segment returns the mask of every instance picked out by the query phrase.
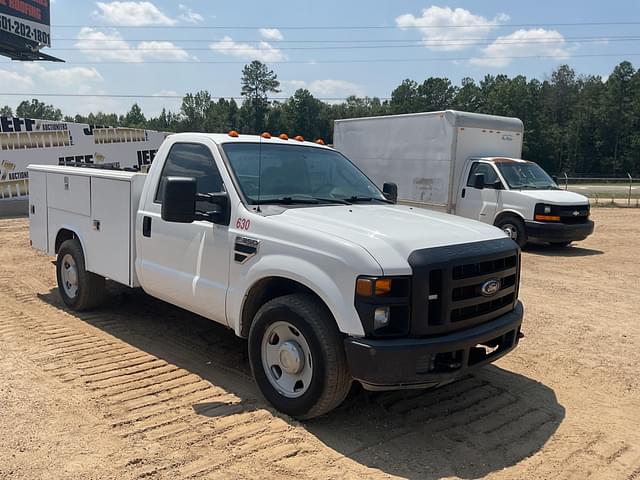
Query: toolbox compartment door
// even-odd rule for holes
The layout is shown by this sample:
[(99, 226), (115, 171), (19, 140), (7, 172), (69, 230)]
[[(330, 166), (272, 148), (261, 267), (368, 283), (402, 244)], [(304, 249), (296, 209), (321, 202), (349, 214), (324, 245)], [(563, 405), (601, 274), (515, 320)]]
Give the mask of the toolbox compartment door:
[(29, 186), (30, 190), (29, 201), (30, 239), (32, 247), (43, 252), (48, 252), (48, 221), (47, 198), (47, 187), (46, 183), (47, 174), (43, 172), (31, 171), (30, 174)]
[(61, 174), (47, 173), (47, 197), (49, 208), (86, 216), (91, 215), (90, 208), (90, 177), (81, 175)]
[(126, 285), (130, 285), (131, 225), (131, 185), (130, 181), (91, 177), (91, 223), (90, 228), (86, 235), (86, 243), (88, 264), (87, 268), (93, 272)]

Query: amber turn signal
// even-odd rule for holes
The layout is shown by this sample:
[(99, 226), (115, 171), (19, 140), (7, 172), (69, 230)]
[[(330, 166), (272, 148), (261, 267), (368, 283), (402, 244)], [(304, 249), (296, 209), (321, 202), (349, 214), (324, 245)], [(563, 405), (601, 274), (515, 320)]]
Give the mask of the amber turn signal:
[(548, 215), (544, 215), (536, 214), (535, 216), (535, 220), (538, 221), (547, 221), (556, 222), (560, 221), (560, 216)]
[(360, 296), (368, 297), (373, 296), (382, 296), (390, 293), (392, 280), (388, 278), (377, 279), (371, 278), (358, 278), (356, 285), (356, 293)]

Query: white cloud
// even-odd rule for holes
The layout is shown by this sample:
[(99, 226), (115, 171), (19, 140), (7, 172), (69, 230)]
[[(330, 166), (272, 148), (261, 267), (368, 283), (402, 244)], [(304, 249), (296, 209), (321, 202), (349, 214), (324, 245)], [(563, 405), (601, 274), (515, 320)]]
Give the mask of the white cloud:
[(470, 60), (471, 65), (498, 67), (504, 67), (510, 64), (513, 59), (507, 57), (534, 56), (549, 57), (560, 60), (568, 59), (570, 53), (567, 47), (563, 35), (556, 31), (539, 28), (526, 30), (520, 29), (508, 35), (499, 37), (491, 44), (482, 50), (482, 56)]
[(12, 90), (12, 92), (19, 90), (21, 91), (33, 87), (33, 80), (30, 76), (26, 75), (21, 75), (20, 73), (10, 70), (0, 70), (0, 84), (2, 84), (5, 89)]
[(491, 20), (479, 15), (475, 15), (466, 9), (432, 6), (423, 10), (421, 16), (416, 16), (412, 14), (404, 14), (395, 19), (397, 26), (401, 29), (416, 29), (421, 32), (424, 46), (432, 50), (444, 50), (448, 51), (461, 50), (472, 46), (476, 43), (481, 42), (496, 25), (509, 19), (506, 14), (500, 14)]
[(283, 90), (285, 96), (291, 96), (297, 90), (303, 88), (308, 90), (315, 96), (320, 97), (343, 98), (351, 95), (364, 96), (365, 94), (364, 90), (360, 85), (344, 80), (328, 79), (316, 80), (309, 82), (301, 80), (286, 80), (281, 82)]
[(204, 17), (187, 6), (183, 4), (179, 4), (179, 9), (181, 12), (178, 18), (184, 22), (194, 24), (200, 23), (204, 21)]
[(177, 22), (167, 16), (157, 7), (152, 3), (148, 1), (113, 1), (109, 3), (101, 2), (96, 3), (98, 10), (94, 11), (93, 15), (102, 20), (112, 25), (133, 26), (160, 25), (171, 26), (176, 24)]
[(222, 40), (210, 44), (210, 48), (215, 51), (222, 54), (250, 60), (259, 60), (263, 62), (276, 62), (286, 60), (287, 57), (278, 49), (274, 47), (266, 41), (262, 41), (256, 46), (246, 43), (241, 43), (235, 42), (230, 36), (224, 36)]
[(147, 59), (182, 61), (193, 59), (185, 50), (168, 41), (142, 41), (136, 45), (132, 45), (122, 38), (121, 34), (116, 30), (107, 33), (88, 27), (83, 27), (78, 35), (78, 42), (74, 46), (95, 60), (111, 60), (129, 62), (141, 62)]
[(259, 31), (262, 37), (266, 40), (283, 40), (283, 36), (281, 32), (276, 28), (260, 28)]
[(54, 85), (59, 88), (63, 89), (71, 87), (75, 89), (80, 85), (85, 85), (89, 82), (103, 82), (103, 77), (96, 68), (79, 67), (63, 68), (46, 68), (39, 64), (31, 63), (32, 64), (25, 63), (23, 67), (26, 73), (36, 77), (49, 86)]

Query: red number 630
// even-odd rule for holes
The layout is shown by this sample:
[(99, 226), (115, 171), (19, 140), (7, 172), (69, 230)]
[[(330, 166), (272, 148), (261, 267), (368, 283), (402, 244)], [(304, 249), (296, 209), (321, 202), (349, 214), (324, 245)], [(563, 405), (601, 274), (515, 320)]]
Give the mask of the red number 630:
[(239, 218), (236, 222), (236, 228), (240, 230), (249, 230), (250, 228), (251, 222), (249, 219)]

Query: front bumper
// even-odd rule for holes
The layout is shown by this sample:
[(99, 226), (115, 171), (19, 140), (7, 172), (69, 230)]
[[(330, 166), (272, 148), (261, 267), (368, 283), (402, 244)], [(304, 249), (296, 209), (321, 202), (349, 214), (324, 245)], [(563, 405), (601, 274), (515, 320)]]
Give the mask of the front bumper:
[(523, 305), (518, 301), (514, 310), (491, 321), (472, 328), (444, 335), (429, 338), (373, 339), (349, 337), (345, 339), (346, 354), (352, 377), (362, 383), (365, 388), (371, 390), (389, 390), (393, 389), (431, 387), (448, 383), (476, 368), (494, 361), (514, 349), (518, 343), (523, 315)]
[(584, 240), (588, 236), (592, 234), (594, 230), (594, 222), (588, 219), (587, 222), (578, 224), (571, 224), (529, 221), (525, 221), (525, 227), (528, 238), (545, 242), (563, 242)]

